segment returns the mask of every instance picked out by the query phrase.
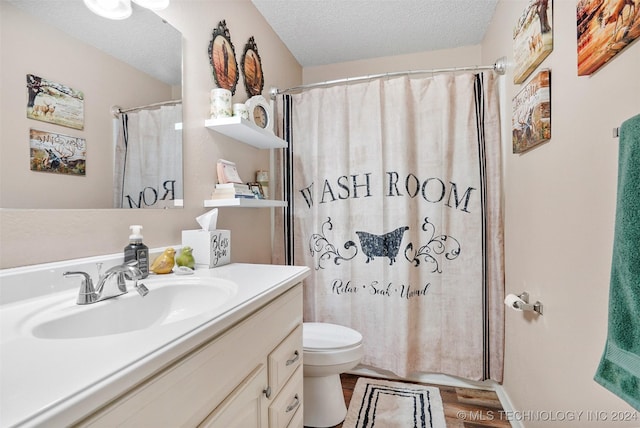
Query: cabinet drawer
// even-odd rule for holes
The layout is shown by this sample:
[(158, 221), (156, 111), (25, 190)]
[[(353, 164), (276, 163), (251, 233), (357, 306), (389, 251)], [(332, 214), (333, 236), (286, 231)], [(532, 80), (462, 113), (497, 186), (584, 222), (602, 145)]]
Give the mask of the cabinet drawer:
[(302, 410), (303, 390), (303, 385), (302, 366), (299, 366), (289, 382), (283, 388), (269, 408), (269, 428), (287, 428), (290, 422), (298, 411)]
[(291, 420), (287, 428), (303, 428), (303, 408), (304, 407), (300, 406)]
[(268, 358), (268, 367), (269, 385), (274, 395), (277, 394), (280, 389), (287, 381), (297, 368), (301, 365), (302, 359), (302, 325), (298, 325), (280, 344), (271, 352)]

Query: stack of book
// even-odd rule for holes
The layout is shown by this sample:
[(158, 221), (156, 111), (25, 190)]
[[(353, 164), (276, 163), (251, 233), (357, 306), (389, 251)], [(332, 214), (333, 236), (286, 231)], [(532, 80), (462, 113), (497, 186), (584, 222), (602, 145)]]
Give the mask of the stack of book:
[(212, 199), (224, 199), (245, 198), (254, 199), (257, 197), (247, 184), (233, 183), (223, 183), (221, 184), (216, 184), (216, 188), (212, 194)]

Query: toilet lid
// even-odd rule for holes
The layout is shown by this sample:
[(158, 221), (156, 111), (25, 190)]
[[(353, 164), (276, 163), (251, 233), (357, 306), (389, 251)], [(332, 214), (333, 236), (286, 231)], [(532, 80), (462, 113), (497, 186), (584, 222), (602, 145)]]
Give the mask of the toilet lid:
[(337, 349), (359, 345), (362, 341), (362, 335), (358, 332), (348, 327), (326, 323), (303, 323), (303, 348), (306, 350), (318, 350)]

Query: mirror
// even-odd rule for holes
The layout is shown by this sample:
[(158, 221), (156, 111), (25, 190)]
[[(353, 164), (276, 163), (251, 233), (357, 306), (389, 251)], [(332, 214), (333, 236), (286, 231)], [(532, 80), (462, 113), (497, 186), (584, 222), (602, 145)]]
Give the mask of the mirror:
[[(66, 209), (113, 208), (115, 199), (124, 200), (124, 208), (163, 208), (182, 206), (182, 115), (181, 111), (182, 75), (182, 34), (152, 11), (132, 4), (133, 14), (127, 19), (119, 21), (105, 19), (90, 12), (81, 0), (2, 0), (2, 38), (16, 42), (3, 44), (2, 60), (3, 98), (2, 102), (3, 122), (0, 164), (0, 208), (61, 208)], [(170, 155), (145, 155), (137, 163), (115, 164), (123, 161), (116, 154), (123, 122), (129, 123), (129, 141), (134, 138), (134, 116), (141, 111), (154, 111), (177, 104), (178, 116), (171, 115), (172, 142), (175, 146)], [(47, 113), (39, 112), (41, 118), (27, 117), (35, 106), (28, 106), (26, 80), (30, 76), (37, 76), (60, 87), (70, 88), (84, 94), (82, 128), (74, 128), (46, 119)], [(69, 141), (80, 141), (86, 148), (85, 174), (72, 174), (29, 167), (34, 161), (34, 145), (30, 140), (33, 135), (44, 135)], [(142, 166), (152, 164), (164, 171), (170, 169), (176, 174), (155, 187), (146, 185), (121, 198), (114, 193), (120, 178), (114, 177), (114, 171), (127, 170), (131, 172)], [(117, 106), (129, 116), (124, 122), (121, 114), (112, 114), (112, 108)], [(145, 145), (149, 140), (149, 132), (143, 132)], [(57, 166), (65, 161), (64, 157), (58, 156)], [(25, 154), (30, 152), (30, 159), (25, 162)]]

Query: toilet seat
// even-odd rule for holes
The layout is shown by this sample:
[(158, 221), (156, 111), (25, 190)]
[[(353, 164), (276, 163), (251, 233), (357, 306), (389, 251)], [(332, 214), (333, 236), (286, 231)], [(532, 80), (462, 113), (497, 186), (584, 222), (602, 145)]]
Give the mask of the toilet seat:
[(308, 365), (323, 366), (343, 364), (352, 361), (359, 360), (363, 356), (362, 341), (362, 335), (358, 332), (350, 328), (338, 325), (326, 323), (303, 323), (303, 341), (304, 363)]
[(358, 332), (348, 327), (327, 323), (307, 322), (303, 324), (303, 349), (311, 351), (323, 351), (336, 350), (353, 347), (362, 343), (362, 335)]

